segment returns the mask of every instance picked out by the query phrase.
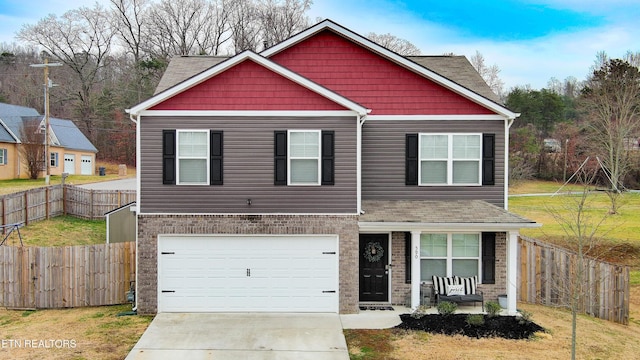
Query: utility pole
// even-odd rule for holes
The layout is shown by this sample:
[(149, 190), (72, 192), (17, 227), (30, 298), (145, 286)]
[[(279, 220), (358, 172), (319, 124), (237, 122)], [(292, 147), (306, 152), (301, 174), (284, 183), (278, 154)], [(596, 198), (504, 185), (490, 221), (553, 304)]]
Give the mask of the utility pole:
[(53, 85), (49, 78), (49, 67), (56, 66), (62, 66), (62, 63), (49, 63), (46, 57), (43, 64), (32, 64), (29, 66), (39, 68), (44, 68), (44, 106), (45, 128), (44, 135), (45, 157), (46, 169), (45, 184), (48, 185), (50, 184), (50, 165), (49, 142), (49, 133), (48, 135), (50, 118), (49, 111), (49, 90)]

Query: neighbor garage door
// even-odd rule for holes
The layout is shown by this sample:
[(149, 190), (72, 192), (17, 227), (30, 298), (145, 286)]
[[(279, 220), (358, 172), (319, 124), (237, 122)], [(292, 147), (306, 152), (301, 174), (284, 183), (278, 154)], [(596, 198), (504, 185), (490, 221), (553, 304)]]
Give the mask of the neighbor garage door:
[(158, 312), (238, 312), (242, 311), (287, 312), (338, 312), (338, 261), (336, 236), (172, 236), (160, 235), (158, 245)]

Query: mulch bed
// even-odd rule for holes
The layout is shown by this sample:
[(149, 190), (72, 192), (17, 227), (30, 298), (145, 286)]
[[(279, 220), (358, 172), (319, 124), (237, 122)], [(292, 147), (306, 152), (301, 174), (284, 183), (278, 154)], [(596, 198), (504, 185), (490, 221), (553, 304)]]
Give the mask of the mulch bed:
[(411, 314), (403, 314), (399, 316), (403, 322), (395, 328), (414, 330), (422, 330), (428, 332), (437, 334), (454, 335), (458, 334), (476, 338), (493, 337), (499, 337), (509, 339), (527, 339), (537, 332), (544, 331), (544, 329), (533, 322), (526, 322), (520, 323), (520, 318), (515, 316), (499, 316), (491, 318), (484, 316), (485, 321), (483, 325), (469, 325), (467, 322), (467, 314), (454, 314), (446, 316), (435, 314), (425, 315), (419, 319), (411, 317)]

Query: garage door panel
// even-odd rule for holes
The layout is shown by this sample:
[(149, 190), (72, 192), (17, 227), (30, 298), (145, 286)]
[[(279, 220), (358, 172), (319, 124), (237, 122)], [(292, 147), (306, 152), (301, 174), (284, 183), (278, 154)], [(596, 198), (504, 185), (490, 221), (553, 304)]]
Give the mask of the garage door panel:
[(189, 236), (160, 236), (158, 245), (159, 259), (159, 312), (200, 311), (288, 311), (311, 312), (338, 312), (338, 285), (337, 236), (331, 236)]

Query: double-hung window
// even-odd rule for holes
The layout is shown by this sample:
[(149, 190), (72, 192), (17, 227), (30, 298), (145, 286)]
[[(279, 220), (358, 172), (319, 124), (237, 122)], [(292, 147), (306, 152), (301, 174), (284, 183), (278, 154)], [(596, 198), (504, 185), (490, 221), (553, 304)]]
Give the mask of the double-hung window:
[(321, 132), (318, 130), (290, 130), (288, 133), (289, 154), (288, 161), (288, 183), (291, 185), (320, 185), (321, 159)]
[(481, 259), (481, 237), (480, 233), (422, 233), (420, 240), (420, 251), (421, 281), (431, 281), (432, 276), (438, 276), (447, 277), (456, 276), (465, 277), (478, 276), (480, 279)]
[(209, 130), (177, 130), (177, 184), (204, 185), (209, 185)]
[(419, 185), (481, 185), (482, 138), (482, 134), (434, 134), (424, 133), (419, 135)]
[(57, 167), (58, 165), (58, 153), (56, 153), (52, 152), (51, 154), (50, 152), (50, 166), (53, 167)]
[(3, 148), (0, 148), (0, 165), (5, 165), (8, 163), (7, 154), (7, 149)]

